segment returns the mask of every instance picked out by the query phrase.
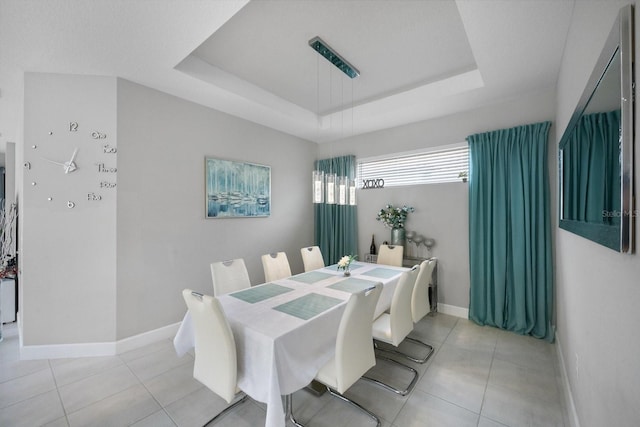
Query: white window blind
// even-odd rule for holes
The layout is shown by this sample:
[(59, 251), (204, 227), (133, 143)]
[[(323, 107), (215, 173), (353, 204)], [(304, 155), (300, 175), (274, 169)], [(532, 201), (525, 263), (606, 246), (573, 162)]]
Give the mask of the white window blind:
[(459, 175), (460, 171), (468, 171), (468, 145), (464, 143), (435, 149), (428, 152), (418, 152), (392, 155), (384, 158), (362, 159), (357, 162), (357, 175), (358, 188), (374, 188), (381, 185), (380, 179), (384, 180), (384, 187), (450, 182), (456, 182), (460, 180)]

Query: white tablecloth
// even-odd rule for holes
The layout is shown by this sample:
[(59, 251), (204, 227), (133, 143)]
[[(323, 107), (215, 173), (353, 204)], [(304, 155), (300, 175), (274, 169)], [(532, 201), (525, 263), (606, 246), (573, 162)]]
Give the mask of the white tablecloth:
[[(238, 361), (238, 387), (254, 399), (267, 404), (266, 427), (284, 427), (285, 422), (281, 396), (290, 394), (308, 385), (322, 366), (334, 356), (337, 330), (350, 293), (328, 287), (346, 279), (341, 272), (334, 266), (316, 270), (331, 275), (312, 284), (302, 282), (304, 274), (272, 282), (293, 290), (252, 304), (228, 294), (218, 297), (231, 327), (236, 344)], [(406, 268), (385, 266), (356, 262), (351, 277), (374, 282), (382, 282), (384, 286), (376, 311), (376, 316), (388, 309), (400, 275)], [(314, 293), (340, 299), (341, 303), (307, 320), (302, 319), (272, 308), (310, 293)], [(178, 354), (183, 355), (195, 346), (195, 336), (191, 318), (188, 311), (173, 342)], [(366, 274), (380, 268), (387, 271), (395, 270), (399, 273), (391, 277), (373, 277)]]

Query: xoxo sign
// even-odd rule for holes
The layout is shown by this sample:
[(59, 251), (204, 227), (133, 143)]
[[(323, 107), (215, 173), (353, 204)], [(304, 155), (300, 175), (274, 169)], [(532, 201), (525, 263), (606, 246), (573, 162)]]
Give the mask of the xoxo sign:
[(378, 178), (380, 179), (371, 179), (363, 180), (363, 184), (362, 189), (385, 188), (384, 187), (384, 179)]

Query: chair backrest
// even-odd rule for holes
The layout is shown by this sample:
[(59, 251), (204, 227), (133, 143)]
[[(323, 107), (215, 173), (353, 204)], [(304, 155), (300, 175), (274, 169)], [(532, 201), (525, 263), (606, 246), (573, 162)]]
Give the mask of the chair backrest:
[(413, 330), (413, 320), (411, 310), (411, 301), (413, 290), (420, 268), (417, 264), (410, 270), (403, 273), (400, 278), (393, 295), (390, 310), (390, 322), (391, 336), (394, 346), (398, 346), (403, 339)]
[(428, 289), (432, 279), (432, 274), (436, 263), (435, 259), (423, 261), (420, 265), (420, 270), (417, 277), (412, 296), (411, 303), (411, 310), (414, 324), (424, 317), (430, 310), (429, 296)]
[(218, 296), (250, 287), (251, 285), (248, 273), (243, 259), (233, 259), (235, 260), (221, 261), (211, 263), (211, 270), (214, 295)]
[(193, 377), (229, 403), (233, 400), (237, 389), (237, 361), (235, 341), (231, 330), (219, 301), (214, 297), (196, 293), (189, 289), (183, 290), (183, 296), (193, 320), (195, 332), (195, 357)]
[(265, 277), (265, 281), (268, 282), (284, 278), (291, 277), (291, 271), (287, 256), (285, 252), (279, 252), (263, 255), (262, 257), (262, 261)]
[(342, 394), (366, 372), (375, 365), (375, 358), (372, 335), (372, 320), (377, 303), (382, 290), (382, 283), (377, 283), (374, 287), (351, 295), (339, 326), (336, 344), (336, 375), (337, 391)]
[(325, 263), (320, 249), (318, 246), (309, 247), (301, 248), (301, 253), (304, 266), (305, 272), (325, 267)]
[(403, 255), (404, 247), (396, 245), (380, 245), (379, 252), (377, 259), (377, 264), (382, 264), (394, 266), (402, 266), (403, 259)]

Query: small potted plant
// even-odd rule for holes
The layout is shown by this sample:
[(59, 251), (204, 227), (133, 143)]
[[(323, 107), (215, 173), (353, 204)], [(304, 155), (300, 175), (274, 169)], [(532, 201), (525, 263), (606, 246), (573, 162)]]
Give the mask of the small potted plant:
[(466, 171), (461, 171), (460, 173), (459, 171), (458, 177), (461, 178), (462, 182), (467, 182), (468, 176), (468, 172)]

